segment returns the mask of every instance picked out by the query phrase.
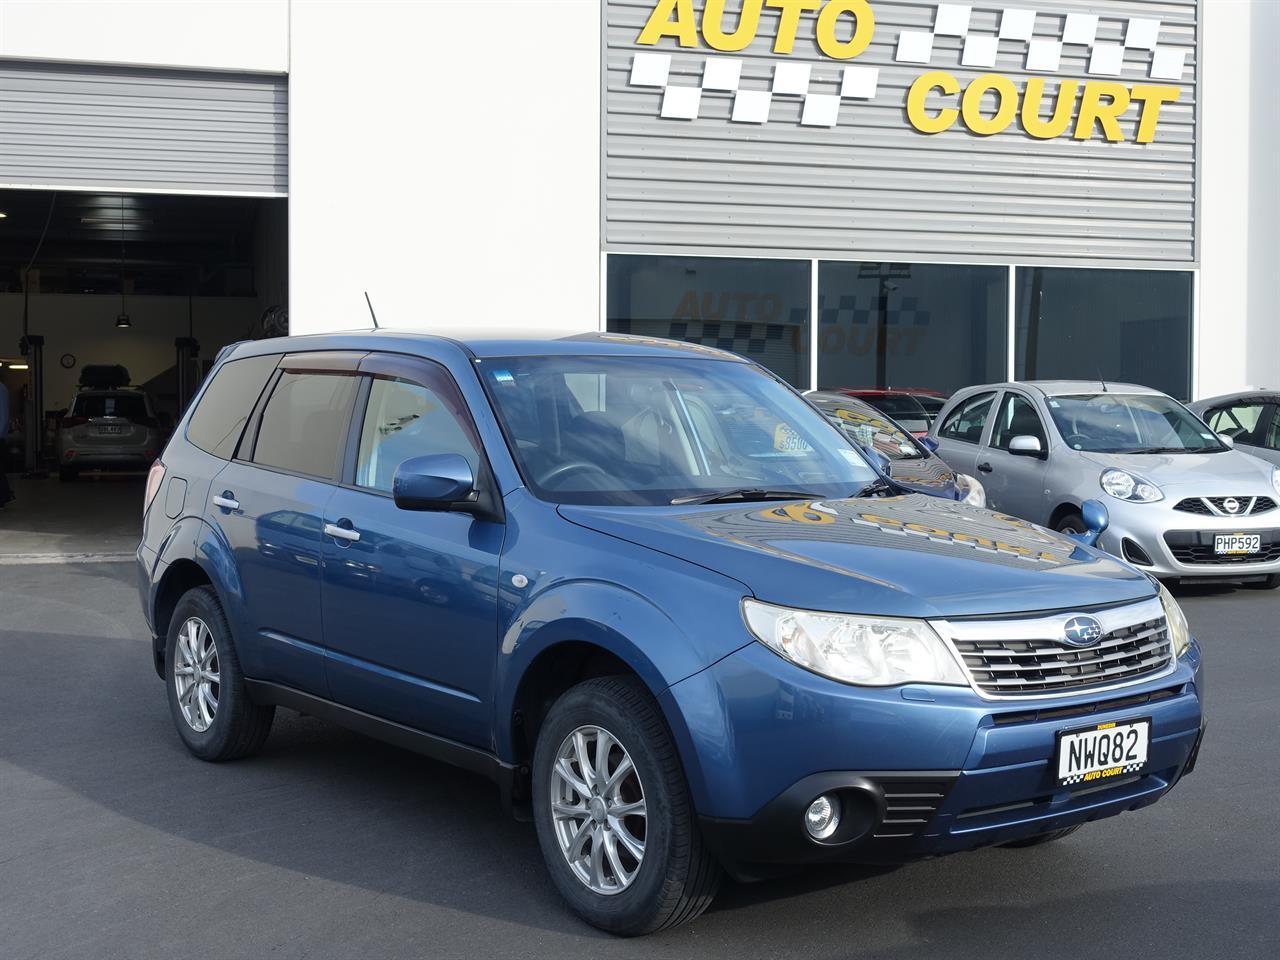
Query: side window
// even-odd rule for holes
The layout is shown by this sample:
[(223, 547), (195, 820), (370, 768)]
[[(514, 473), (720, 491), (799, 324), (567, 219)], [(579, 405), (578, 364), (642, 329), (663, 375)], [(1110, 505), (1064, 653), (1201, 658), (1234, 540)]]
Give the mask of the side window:
[(1246, 443), (1257, 443), (1256, 432), (1266, 406), (1261, 403), (1248, 403), (1215, 409), (1208, 414), (1207, 421), (1209, 425), (1215, 432), (1225, 434), (1236, 440)]
[(949, 414), (939, 430), (939, 435), (945, 438), (972, 443), (979, 443), (995, 396), (994, 391), (974, 396), (963, 402)]
[(1272, 416), (1261, 446), (1274, 450), (1280, 450), (1280, 408), (1272, 405)]
[(476, 474), (479, 470), (479, 454), (473, 428), (462, 407), (462, 401), (450, 383), (427, 386), (403, 380), (378, 378), (372, 382), (361, 432), (355, 482), (359, 486), (390, 492), (395, 470), (404, 460), (418, 456), (452, 453), (463, 456)]
[(1046, 437), (1039, 417), (1032, 403), (1026, 398), (1018, 394), (1010, 392), (1005, 397), (992, 432), (991, 447), (1007, 450), (1010, 442), (1015, 436), (1035, 436), (1040, 442), (1042, 451), (1046, 446)]
[(278, 363), (280, 355), (265, 355), (230, 361), (220, 367), (202, 396), (188, 423), (187, 440), (206, 452), (225, 459), (231, 459), (244, 427), (268, 379)]
[(286, 371), (281, 376), (264, 409), (254, 449), (253, 459), (255, 463), (323, 479), (336, 480), (340, 473), (354, 400), (360, 379), (353, 375)]

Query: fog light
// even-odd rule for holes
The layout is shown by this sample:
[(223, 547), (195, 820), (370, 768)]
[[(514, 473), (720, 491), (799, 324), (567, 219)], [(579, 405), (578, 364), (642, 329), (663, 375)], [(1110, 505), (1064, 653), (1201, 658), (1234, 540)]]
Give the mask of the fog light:
[(833, 835), (839, 825), (840, 819), (840, 808), (839, 799), (832, 795), (823, 795), (812, 802), (805, 813), (805, 823), (807, 831), (814, 839), (823, 840)]

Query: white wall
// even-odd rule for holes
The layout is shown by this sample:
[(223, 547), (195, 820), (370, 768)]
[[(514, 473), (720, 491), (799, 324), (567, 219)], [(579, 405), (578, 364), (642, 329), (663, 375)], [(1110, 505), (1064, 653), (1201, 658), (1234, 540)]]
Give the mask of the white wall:
[(288, 72), (288, 0), (0, 0), (0, 57), (101, 62), (267, 72)]
[(1253, 386), (1280, 387), (1280, 122), (1280, 60), (1275, 51), (1280, 33), (1280, 4), (1274, 0), (1202, 0), (1203, 32), (1203, 101), (1200, 107), (1202, 154), (1200, 320), (1198, 398)]
[[(114, 319), (120, 309), (120, 297), (111, 295), (33, 294), (30, 299), (30, 333), (44, 335), (45, 409), (60, 409), (73, 397), (81, 368), (88, 364), (122, 364), (128, 368), (134, 384), (141, 384), (173, 366), (175, 361), (174, 339), (187, 333), (187, 297), (131, 296), (125, 304), (133, 325), (125, 331), (114, 328)], [(261, 311), (258, 298), (197, 298), (193, 301), (193, 333), (201, 345), (201, 360), (211, 359), (222, 345), (244, 338)], [(16, 360), (16, 345), (21, 334), (22, 294), (1, 294), (0, 299), (0, 355)], [(68, 351), (76, 357), (75, 368), (62, 369), (59, 358)]]
[(290, 316), (297, 333), (368, 326), (362, 291), (369, 290), (382, 326), (424, 329), (548, 326), (594, 329), (599, 325), (600, 0), (489, 0), (483, 3), (328, 3), (321, 0), (293, 0), (291, 11), (290, 136)]

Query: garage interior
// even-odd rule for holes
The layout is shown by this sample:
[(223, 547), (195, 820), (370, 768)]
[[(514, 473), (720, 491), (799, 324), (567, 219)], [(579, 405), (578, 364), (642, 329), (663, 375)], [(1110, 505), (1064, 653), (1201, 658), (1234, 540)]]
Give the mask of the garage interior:
[(56, 433), (87, 366), (118, 365), (127, 369), (131, 386), (148, 394), (163, 436), (167, 436), (223, 345), (287, 332), (287, 203), (285, 199), (61, 190), (0, 190), (0, 379), (9, 391), (11, 412), (3, 457), (19, 499), (0, 515), (0, 538), (14, 549), (20, 514), (32, 522), (31, 534), (45, 535), (82, 517), (89, 528), (109, 527), (118, 502), (126, 503), (132, 536), (143, 474), (84, 472), (78, 493), (59, 492)]

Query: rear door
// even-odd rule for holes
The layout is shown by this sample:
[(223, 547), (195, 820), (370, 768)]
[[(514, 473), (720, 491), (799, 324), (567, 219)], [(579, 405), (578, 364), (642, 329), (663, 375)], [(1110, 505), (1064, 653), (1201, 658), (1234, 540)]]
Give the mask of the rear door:
[(359, 381), (356, 372), (360, 353), (318, 353), (284, 356), (235, 459), (218, 474), (211, 485), (206, 517), (218, 528), (233, 553), (241, 589), (241, 658), (246, 674), (257, 679), (274, 681), (326, 697), (321, 606), (322, 517), (341, 471)]
[[(1005, 390), (1001, 399), (987, 441), (978, 458), (978, 468), (990, 508), (1038, 523), (1048, 522), (1044, 482), (1047, 464), (1048, 438), (1040, 417), (1031, 398), (1017, 391)], [(1015, 455), (1008, 451), (1011, 441), (1017, 436), (1032, 436), (1040, 441), (1042, 457)]]
[(486, 747), (490, 744), (492, 686), (497, 650), (497, 583), (505, 524), (462, 512), (408, 511), (397, 508), (390, 491), (397, 466), (409, 457), (456, 453), (466, 458), (478, 482), (493, 482), (472, 418), (450, 372), (432, 361), (372, 354), (361, 364), (369, 376), (361, 394), (346, 481), (324, 510), (323, 565), (323, 603), (329, 684), (333, 698), (343, 704), (454, 740)]
[(938, 455), (956, 472), (976, 476), (985, 486), (986, 478), (978, 475), (977, 465), (990, 414), (997, 392), (993, 390), (978, 393), (959, 401), (956, 406), (947, 413), (936, 434), (939, 445)]

